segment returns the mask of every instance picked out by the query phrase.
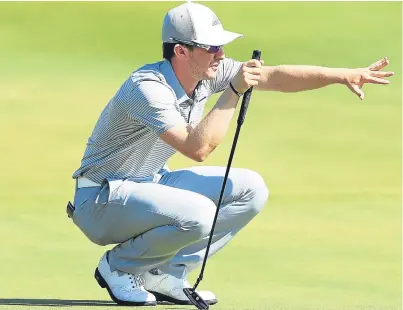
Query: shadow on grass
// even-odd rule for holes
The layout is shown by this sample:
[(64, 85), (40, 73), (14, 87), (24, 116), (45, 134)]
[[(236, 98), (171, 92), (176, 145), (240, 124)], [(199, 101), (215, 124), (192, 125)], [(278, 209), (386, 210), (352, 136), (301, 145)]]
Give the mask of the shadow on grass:
[(64, 306), (110, 306), (117, 305), (113, 301), (91, 300), (76, 300), (54, 299), (15, 299), (9, 298), (11, 299), (0, 299), (0, 305), (14, 305), (37, 306), (53, 306), (57, 307)]
[[(64, 306), (69, 307), (74, 306), (78, 307), (83, 306), (100, 306), (98, 307), (112, 306), (121, 307), (112, 301), (94, 300), (76, 300), (54, 299), (34, 299), (10, 298), (8, 299), (0, 298), (0, 305), (8, 305), (31, 306), (36, 306), (59, 307)], [(179, 309), (184, 309), (183, 307), (179, 308), (169, 303), (161, 302), (158, 306), (165, 306), (164, 310), (165, 309), (172, 309), (170, 310)]]

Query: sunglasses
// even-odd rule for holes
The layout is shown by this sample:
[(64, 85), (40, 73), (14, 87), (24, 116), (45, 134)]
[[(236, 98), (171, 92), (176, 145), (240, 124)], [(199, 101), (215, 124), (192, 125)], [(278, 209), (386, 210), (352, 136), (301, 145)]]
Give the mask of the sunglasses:
[(199, 44), (191, 41), (181, 40), (170, 38), (177, 43), (181, 43), (187, 45), (201, 48), (206, 49), (208, 53), (215, 54), (219, 52), (222, 48), (222, 46), (214, 46)]

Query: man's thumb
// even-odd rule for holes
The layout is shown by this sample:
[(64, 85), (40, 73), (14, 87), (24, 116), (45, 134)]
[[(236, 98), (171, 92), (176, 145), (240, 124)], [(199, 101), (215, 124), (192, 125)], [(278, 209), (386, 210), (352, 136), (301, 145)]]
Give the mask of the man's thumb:
[(351, 83), (350, 88), (362, 101), (364, 99), (365, 95), (361, 88), (356, 84), (352, 84)]

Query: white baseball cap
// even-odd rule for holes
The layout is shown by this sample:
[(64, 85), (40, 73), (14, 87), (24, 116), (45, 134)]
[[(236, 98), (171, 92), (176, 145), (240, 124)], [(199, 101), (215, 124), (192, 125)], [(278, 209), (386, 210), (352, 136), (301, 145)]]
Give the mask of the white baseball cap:
[(188, 42), (211, 46), (223, 46), (238, 38), (243, 36), (242, 34), (231, 32), (224, 29), (219, 19), (211, 9), (203, 5), (197, 3), (187, 2), (170, 10), (165, 16), (162, 29), (162, 41), (167, 43)]

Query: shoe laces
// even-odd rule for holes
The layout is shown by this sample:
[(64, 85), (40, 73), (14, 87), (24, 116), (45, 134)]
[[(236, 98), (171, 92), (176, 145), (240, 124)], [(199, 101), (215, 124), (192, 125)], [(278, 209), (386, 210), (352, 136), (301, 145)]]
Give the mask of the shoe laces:
[(128, 273), (130, 281), (131, 281), (132, 287), (133, 288), (139, 288), (143, 287), (145, 283), (145, 279), (144, 278), (141, 274), (136, 274), (136, 275)]

